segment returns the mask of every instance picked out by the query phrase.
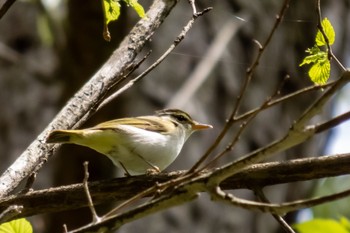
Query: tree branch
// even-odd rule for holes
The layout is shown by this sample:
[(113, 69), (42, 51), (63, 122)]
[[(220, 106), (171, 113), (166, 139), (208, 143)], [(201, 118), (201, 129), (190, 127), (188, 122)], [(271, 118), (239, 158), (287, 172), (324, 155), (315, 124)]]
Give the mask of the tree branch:
[(4, 4), (1, 6), (0, 11), (0, 19), (4, 16), (9, 9), (16, 0), (6, 0)]
[[(250, 166), (221, 183), (220, 187), (225, 190), (242, 189), (247, 189), (300, 181), (303, 181), (336, 176), (350, 174), (350, 171), (345, 164), (350, 164), (350, 154), (342, 154), (340, 155), (334, 155), (317, 157), (300, 159), (283, 162), (279, 162), (263, 163)], [(87, 206), (83, 184), (72, 185), (29, 192), (28, 194), (14, 195), (0, 200), (0, 213), (9, 206), (24, 206), (21, 213), (16, 216), (16, 218), (29, 216), (37, 214), (63, 211), (71, 209), (75, 209)], [(185, 171), (179, 171), (177, 172), (165, 173), (152, 176), (142, 176), (124, 177), (95, 182), (89, 182), (89, 189), (92, 198), (95, 205), (107, 202), (119, 201), (124, 201), (153, 186), (158, 183), (163, 183), (178, 178), (187, 172)], [(208, 174), (213, 171), (207, 171), (201, 174)]]
[(287, 213), (301, 209), (308, 208), (318, 205), (326, 203), (332, 201), (347, 197), (350, 195), (350, 189), (340, 192), (334, 194), (328, 195), (321, 197), (299, 200), (291, 202), (285, 202), (280, 204), (272, 203), (266, 203), (253, 201), (239, 198), (230, 193), (225, 192), (218, 186), (214, 189), (210, 190), (210, 194), (212, 195), (212, 199), (246, 209), (255, 211), (259, 211), (271, 213), (279, 215), (284, 215)]

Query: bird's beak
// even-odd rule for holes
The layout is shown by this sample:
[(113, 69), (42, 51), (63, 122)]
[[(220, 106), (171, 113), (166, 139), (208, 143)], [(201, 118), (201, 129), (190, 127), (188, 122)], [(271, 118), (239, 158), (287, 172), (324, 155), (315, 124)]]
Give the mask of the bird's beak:
[(194, 122), (193, 126), (192, 124), (192, 129), (195, 130), (200, 130), (204, 129), (213, 128), (213, 126), (208, 124), (203, 124), (198, 122)]

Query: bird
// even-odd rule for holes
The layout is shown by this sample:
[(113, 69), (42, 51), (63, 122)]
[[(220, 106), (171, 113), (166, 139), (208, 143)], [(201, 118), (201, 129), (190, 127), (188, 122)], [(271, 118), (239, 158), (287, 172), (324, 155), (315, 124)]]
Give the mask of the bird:
[(71, 130), (54, 130), (50, 132), (45, 143), (66, 143), (75, 144), (88, 147), (106, 156), (112, 161), (114, 165), (124, 170), (127, 176), (147, 174), (155, 174), (160, 172), (167, 168), (178, 156), (184, 144), (194, 131), (212, 128), (212, 125), (200, 123), (192, 119), (188, 113), (178, 109), (166, 109), (157, 111), (154, 115), (123, 118), (107, 121), (90, 128)]

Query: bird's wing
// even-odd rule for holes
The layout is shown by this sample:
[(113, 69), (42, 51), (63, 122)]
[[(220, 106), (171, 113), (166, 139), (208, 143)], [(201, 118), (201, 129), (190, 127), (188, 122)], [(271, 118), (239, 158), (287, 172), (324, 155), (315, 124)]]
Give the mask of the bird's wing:
[(164, 133), (168, 131), (167, 126), (161, 123), (159, 117), (148, 116), (146, 117), (125, 118), (124, 118), (112, 120), (110, 121), (104, 122), (93, 127), (93, 129), (111, 129), (113, 130), (118, 129), (119, 124), (120, 125), (125, 125), (132, 126), (137, 128), (146, 130), (154, 132)]

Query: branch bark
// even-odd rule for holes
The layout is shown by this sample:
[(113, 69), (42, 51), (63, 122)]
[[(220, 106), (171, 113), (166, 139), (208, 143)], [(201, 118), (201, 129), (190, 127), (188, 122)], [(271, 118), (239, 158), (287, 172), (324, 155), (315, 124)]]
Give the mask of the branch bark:
[[(284, 162), (274, 162), (257, 164), (250, 166), (221, 183), (221, 188), (225, 190), (242, 189), (247, 189), (300, 181), (350, 174), (350, 170), (343, 164), (350, 164), (350, 154), (342, 154), (293, 160)], [(74, 184), (60, 187), (34, 191), (21, 195), (16, 195), (0, 200), (0, 213), (9, 206), (16, 205), (26, 207), (22, 211), (16, 218), (29, 216), (44, 213), (48, 213), (57, 212), (84, 207), (88, 205), (85, 195), (83, 184)], [(89, 183), (89, 188), (94, 205), (112, 201), (119, 202), (124, 201), (137, 194), (151, 187), (157, 183), (163, 183), (177, 178), (186, 173), (186, 171), (170, 172), (153, 176), (140, 176), (116, 178), (111, 180), (98, 181)], [(213, 172), (208, 171), (202, 174)]]

